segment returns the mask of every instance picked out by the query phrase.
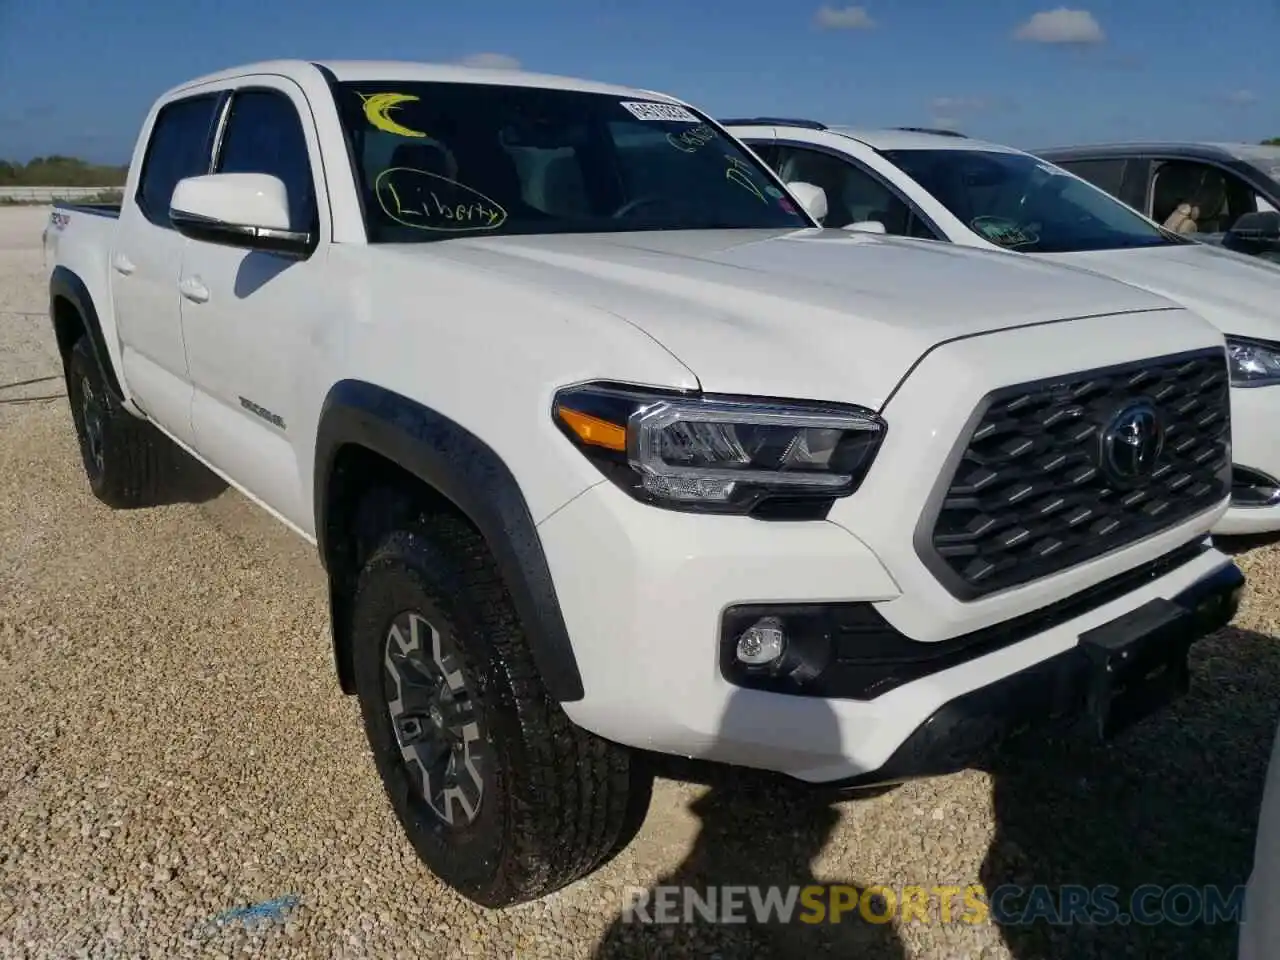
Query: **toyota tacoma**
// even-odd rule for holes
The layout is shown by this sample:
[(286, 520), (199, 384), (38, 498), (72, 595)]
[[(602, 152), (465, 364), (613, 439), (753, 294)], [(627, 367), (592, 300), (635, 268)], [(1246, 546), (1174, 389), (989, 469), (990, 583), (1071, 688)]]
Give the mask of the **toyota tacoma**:
[(120, 206), (57, 206), (45, 231), (52, 320), (89, 487), (104, 504), (130, 509), (164, 502), (188, 454), (317, 546), (328, 577), (337, 682), (359, 700), (372, 756), (399, 821), (430, 871), (477, 903), (499, 906), (541, 897), (593, 871), (631, 839), (647, 808), (655, 755), (676, 755), (755, 768), (844, 789), (960, 770), (1026, 726), (1063, 723), (1105, 738), (1186, 690), (1190, 644), (1234, 616), (1244, 577), (1208, 538), (1230, 495), (1229, 371), (1223, 335), (1187, 308), (1111, 279), (1017, 255), (820, 228), (821, 191), (784, 181), (701, 110), (661, 93), (521, 72), (401, 63), (277, 61), (207, 75), (164, 93), (145, 117)]

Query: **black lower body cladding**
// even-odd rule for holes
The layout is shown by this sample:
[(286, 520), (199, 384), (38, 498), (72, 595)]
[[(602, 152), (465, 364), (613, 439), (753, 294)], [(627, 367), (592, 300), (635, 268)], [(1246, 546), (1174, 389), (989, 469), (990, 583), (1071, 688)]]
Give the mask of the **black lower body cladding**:
[(321, 558), (329, 572), (334, 619), (335, 656), (343, 689), (353, 692), (346, 637), (347, 600), (356, 570), (347, 537), (350, 518), (348, 508), (358, 500), (360, 477), (341, 477), (336, 470), (341, 449), (348, 444), (363, 448), (393, 463), (434, 490), (471, 521), (488, 544), (526, 631), (538, 671), (551, 696), (560, 703), (582, 699), (582, 682), (536, 527), (513, 475), (494, 451), (463, 426), (403, 396), (362, 381), (346, 380), (334, 385), (324, 403), (319, 423), (315, 457), (315, 488), (316, 529)]

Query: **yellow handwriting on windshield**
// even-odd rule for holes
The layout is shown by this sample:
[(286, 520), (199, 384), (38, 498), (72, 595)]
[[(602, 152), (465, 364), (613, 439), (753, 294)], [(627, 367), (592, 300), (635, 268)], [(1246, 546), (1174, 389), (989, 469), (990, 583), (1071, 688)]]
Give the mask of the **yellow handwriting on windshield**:
[(367, 96), (360, 94), (363, 104), (364, 113), (368, 121), (376, 128), (395, 135), (413, 138), (427, 137), (425, 133), (405, 126), (390, 118), (389, 113), (404, 103), (419, 101), (417, 96), (393, 92), (372, 94)]
[(769, 203), (758, 185), (754, 181), (750, 167), (743, 161), (735, 157), (727, 157), (729, 165), (726, 171), (726, 179), (743, 186), (751, 192), (763, 203)]
[(506, 221), (507, 213), (498, 203), (470, 187), (442, 176), (413, 168), (396, 167), (381, 171), (375, 182), (375, 191), (381, 208), (388, 217), (405, 226), (431, 231), (447, 232), (496, 229)]
[(701, 124), (693, 129), (676, 133), (668, 133), (666, 139), (674, 148), (691, 154), (716, 138), (717, 134), (711, 127), (705, 124)]

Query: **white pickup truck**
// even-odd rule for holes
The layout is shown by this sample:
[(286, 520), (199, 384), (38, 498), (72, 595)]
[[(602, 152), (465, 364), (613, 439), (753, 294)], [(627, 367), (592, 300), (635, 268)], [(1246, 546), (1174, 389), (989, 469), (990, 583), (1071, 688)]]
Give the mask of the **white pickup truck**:
[(183, 449), (317, 546), (329, 578), (334, 652), (341, 690), (358, 695), (373, 756), (393, 807), (426, 865), (475, 902), (499, 906), (539, 897), (591, 872), (631, 839), (647, 807), (655, 754), (695, 756), (850, 789), (959, 770), (1026, 725), (1075, 722), (1104, 738), (1186, 689), (1189, 645), (1232, 618), (1245, 580), (1207, 536), (1229, 503), (1229, 377), (1223, 335), (1189, 310), (1117, 281), (1015, 255), (818, 228), (814, 190), (788, 186), (705, 114), (663, 94), (540, 75), (397, 63), (259, 63), (194, 80), (164, 94), (145, 118), (121, 208), (58, 206), (46, 231), (51, 313), (90, 487), (117, 508), (157, 503)]

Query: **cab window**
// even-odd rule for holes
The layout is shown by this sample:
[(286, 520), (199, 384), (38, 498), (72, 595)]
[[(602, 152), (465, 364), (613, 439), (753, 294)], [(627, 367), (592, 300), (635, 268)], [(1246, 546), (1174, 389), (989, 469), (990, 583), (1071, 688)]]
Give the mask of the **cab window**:
[(826, 152), (789, 145), (778, 145), (774, 162), (784, 182), (806, 182), (822, 188), (826, 194), (828, 213), (823, 223), (825, 227), (838, 228), (857, 222), (874, 221), (882, 223), (887, 234), (928, 239), (939, 239), (906, 202), (895, 193), (884, 181), (859, 166)]
[(305, 135), (299, 115), (290, 98), (281, 92), (272, 90), (246, 90), (234, 95), (222, 140), (216, 171), (222, 173), (262, 173), (278, 177), (287, 188), (291, 229), (299, 231), (315, 231), (317, 218), (316, 196)]
[(1257, 195), (1243, 180), (1215, 165), (1193, 161), (1170, 160), (1157, 164), (1152, 183), (1152, 218), (1168, 228), (1184, 234), (1222, 234), (1229, 230), (1240, 216), (1260, 209)]
[(143, 162), (136, 201), (145, 218), (157, 226), (171, 228), (169, 209), (172, 196), (178, 182), (184, 178), (206, 174), (208, 170), (213, 122), (218, 102), (217, 95), (202, 95), (169, 102), (158, 111)]

